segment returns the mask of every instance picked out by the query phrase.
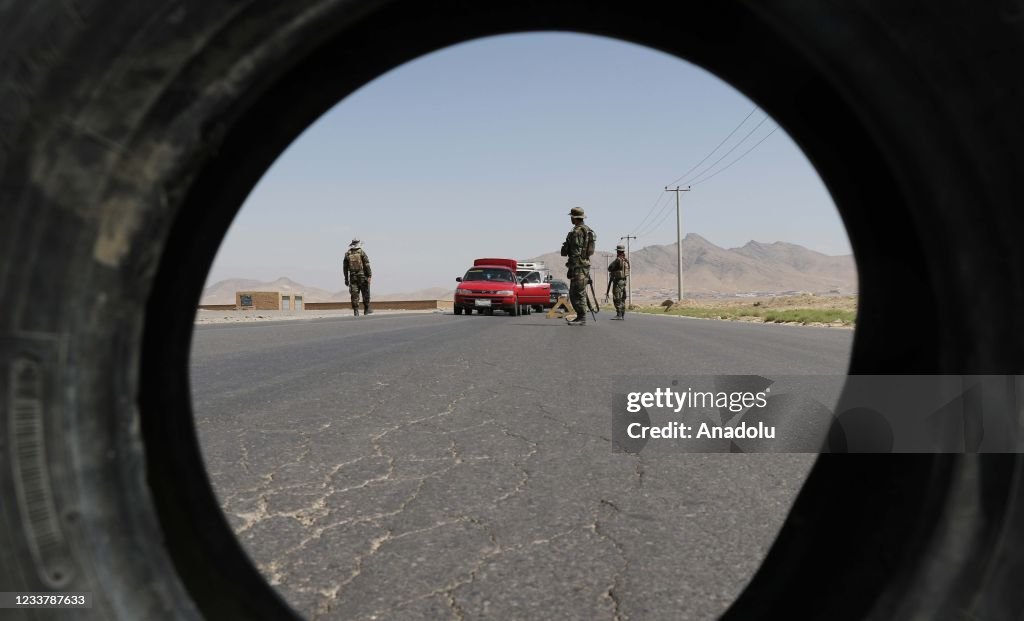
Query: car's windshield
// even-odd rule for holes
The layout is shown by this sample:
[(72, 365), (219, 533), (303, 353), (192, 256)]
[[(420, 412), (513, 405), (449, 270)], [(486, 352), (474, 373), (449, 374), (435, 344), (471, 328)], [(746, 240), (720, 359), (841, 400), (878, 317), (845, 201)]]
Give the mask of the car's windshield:
[(507, 269), (495, 268), (471, 268), (466, 273), (463, 279), (465, 281), (492, 281), (513, 282), (513, 275), (511, 271)]
[(553, 280), (549, 283), (552, 290), (563, 290), (568, 291), (568, 286), (565, 282), (557, 280)]

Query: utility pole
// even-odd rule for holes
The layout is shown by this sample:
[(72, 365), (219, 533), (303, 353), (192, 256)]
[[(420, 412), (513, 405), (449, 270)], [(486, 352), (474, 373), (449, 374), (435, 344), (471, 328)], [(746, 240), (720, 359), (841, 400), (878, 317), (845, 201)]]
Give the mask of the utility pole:
[(671, 189), (666, 186), (665, 189), (666, 192), (675, 192), (676, 196), (677, 218), (677, 252), (678, 266), (677, 270), (678, 296), (678, 301), (682, 302), (683, 296), (682, 258), (681, 214), (680, 209), (680, 192), (690, 191), (690, 185), (686, 189), (682, 189), (677, 185), (675, 189)]
[[(630, 270), (630, 274), (627, 278), (627, 308), (632, 306), (631, 299), (631, 268)], [(630, 253), (630, 239), (636, 239), (636, 236), (627, 235), (627, 236), (620, 237), (620, 240), (625, 239), (627, 248), (627, 261), (629, 261)]]

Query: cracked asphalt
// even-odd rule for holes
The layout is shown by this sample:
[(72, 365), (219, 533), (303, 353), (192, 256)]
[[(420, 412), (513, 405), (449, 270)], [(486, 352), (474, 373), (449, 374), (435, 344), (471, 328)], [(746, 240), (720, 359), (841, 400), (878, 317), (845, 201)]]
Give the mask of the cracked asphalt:
[(814, 460), (814, 455), (664, 454), (649, 457), (612, 452), (610, 444), (610, 377), (625, 374), (842, 374), (847, 370), (852, 331), (628, 315), (627, 322), (600, 321), (578, 329), (536, 314), (523, 317), (429, 314), (196, 327), (191, 372), (196, 423), (209, 472), (224, 511), (244, 547), (271, 585), (302, 615), (310, 619), (702, 619), (719, 616), (745, 586), (769, 548)]

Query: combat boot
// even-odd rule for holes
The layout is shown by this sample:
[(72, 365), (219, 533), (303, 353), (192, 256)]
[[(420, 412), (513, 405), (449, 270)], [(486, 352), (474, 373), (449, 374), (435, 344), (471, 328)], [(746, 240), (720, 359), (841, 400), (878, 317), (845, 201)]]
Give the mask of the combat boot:
[(622, 319), (622, 315), (620, 311), (617, 310), (616, 313), (615, 317), (611, 318), (611, 320), (620, 320)]
[(622, 320), (626, 319), (625, 318), (625, 310), (622, 310), (620, 313), (619, 319)]
[(569, 326), (581, 326), (586, 325), (586, 319), (585, 315), (579, 314), (575, 319), (571, 321), (567, 321)]
[(364, 315), (368, 315), (373, 314), (372, 310), (370, 308), (369, 303), (365, 303), (363, 306), (364, 310)]
[(359, 310), (357, 305), (354, 305), (353, 308), (353, 312), (355, 317), (358, 317), (359, 315)]

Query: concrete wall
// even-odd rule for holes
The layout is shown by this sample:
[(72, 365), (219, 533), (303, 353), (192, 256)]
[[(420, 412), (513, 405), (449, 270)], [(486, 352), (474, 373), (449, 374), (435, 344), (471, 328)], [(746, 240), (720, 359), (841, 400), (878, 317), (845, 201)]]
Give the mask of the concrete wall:
[[(453, 305), (452, 300), (399, 300), (371, 301), (371, 310), (422, 310), (451, 309)], [(306, 310), (338, 310), (351, 309), (351, 302), (311, 302), (304, 305)]]
[[(287, 298), (289, 302), (289, 310), (340, 310), (351, 309), (351, 302), (313, 302), (305, 303), (303, 294), (282, 294), (278, 292), (236, 292), (236, 304), (222, 304), (198, 305), (201, 310), (283, 310), (282, 300)], [(444, 310), (453, 308), (453, 300), (390, 300), (388, 301), (371, 301), (371, 310)], [(252, 296), (252, 306), (241, 307), (241, 298), (244, 295)], [(301, 308), (295, 308), (296, 297), (302, 300)]]

